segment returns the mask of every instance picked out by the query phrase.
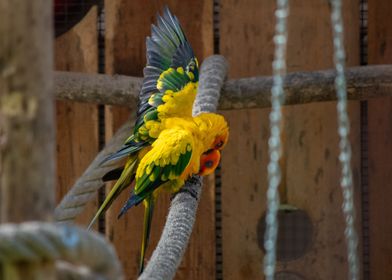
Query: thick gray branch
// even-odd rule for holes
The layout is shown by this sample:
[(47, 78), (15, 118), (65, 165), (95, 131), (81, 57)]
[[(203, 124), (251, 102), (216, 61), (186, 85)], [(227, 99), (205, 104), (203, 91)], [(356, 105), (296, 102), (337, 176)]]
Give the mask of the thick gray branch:
[(139, 278), (139, 280), (150, 280), (154, 279), (158, 280), (163, 279), (173, 279), (177, 269), (181, 261), (190, 237), (196, 217), (196, 213), (198, 206), (198, 201), (190, 193), (197, 195), (197, 199), (200, 199), (202, 185), (200, 176), (195, 176), (190, 180), (188, 180), (183, 188), (186, 192), (178, 193), (173, 200), (171, 205), (164, 229), (159, 242), (146, 268), (143, 273)]
[(221, 89), (224, 83), (228, 69), (228, 64), (224, 57), (216, 55), (207, 58), (205, 62), (201, 65), (198, 92), (193, 108), (193, 115), (197, 115), (203, 112), (216, 112), (219, 102)]
[[(181, 193), (177, 194), (172, 201), (171, 206), (165, 226), (160, 240), (144, 272), (139, 278), (139, 280), (156, 279), (173, 279), (176, 271), (181, 261), (190, 237), (195, 219), (198, 205), (198, 199), (200, 196), (202, 188), (201, 183), (201, 178), (197, 175), (188, 180), (183, 188)], [(201, 68), (201, 72), (198, 92), (194, 106), (193, 114), (196, 115), (202, 112), (215, 112), (220, 93), (220, 88), (226, 76), (228, 66), (226, 60), (221, 56), (211, 56), (205, 60)]]
[(101, 74), (92, 74), (69, 72), (63, 72), (55, 72), (55, 88), (54, 88), (57, 98), (63, 100), (69, 100), (81, 102), (97, 103), (109, 105), (121, 105), (130, 107), (135, 110), (139, 97), (139, 93), (142, 83), (142, 78), (133, 77), (118, 75), (113, 76)]
[[(55, 91), (57, 98), (86, 102), (102, 103), (112, 105), (125, 105), (135, 108), (142, 80), (141, 78), (122, 76), (113, 76), (94, 74), (55, 72)], [(336, 100), (336, 94), (334, 88), (335, 70), (325, 70), (321, 71), (288, 73), (285, 80), (285, 105), (301, 104)], [(226, 81), (223, 87), (218, 108), (224, 110), (254, 108), (264, 108), (270, 106), (270, 91), (272, 84), (272, 77), (265, 76)], [(392, 95), (392, 65), (367, 66), (348, 68), (346, 72), (348, 97), (351, 100), (362, 100), (377, 97)]]

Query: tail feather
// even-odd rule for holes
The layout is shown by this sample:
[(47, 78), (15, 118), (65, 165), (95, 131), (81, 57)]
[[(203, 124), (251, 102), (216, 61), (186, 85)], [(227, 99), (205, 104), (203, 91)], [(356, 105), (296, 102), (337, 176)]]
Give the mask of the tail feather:
[(143, 272), (144, 268), (144, 260), (146, 251), (148, 246), (150, 234), (152, 217), (153, 217), (153, 213), (155, 201), (153, 195), (148, 196), (144, 201), (145, 209), (144, 219), (143, 236), (141, 248), (140, 262), (139, 265), (139, 275)]
[(120, 177), (111, 190), (98, 210), (88, 226), (89, 230), (95, 223), (100, 216), (105, 213), (108, 208), (110, 207), (113, 202), (119, 195), (119, 194), (131, 184), (135, 177), (136, 158), (134, 161), (129, 164), (126, 165)]
[(118, 216), (118, 220), (120, 218), (132, 207), (139, 204), (140, 203), (144, 200), (144, 197), (139, 196), (135, 194), (132, 192), (131, 196), (121, 210)]
[(122, 173), (124, 169), (124, 167), (120, 167), (115, 169), (114, 169), (108, 172), (102, 177), (102, 181), (105, 182), (119, 179), (120, 178)]

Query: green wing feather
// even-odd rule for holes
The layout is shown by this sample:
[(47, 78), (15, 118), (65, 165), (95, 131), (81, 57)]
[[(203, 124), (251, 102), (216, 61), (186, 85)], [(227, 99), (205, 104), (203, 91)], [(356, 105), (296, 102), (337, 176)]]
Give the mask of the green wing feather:
[(151, 168), (151, 173), (147, 174), (147, 173), (143, 174), (140, 178), (138, 178), (135, 186), (134, 193), (140, 197), (144, 197), (149, 194), (153, 191), (158, 187), (167, 181), (179, 178), (182, 173), (188, 165), (191, 158), (192, 152), (191, 150), (184, 153), (185, 154), (180, 154), (178, 162), (175, 164), (168, 164), (163, 166), (157, 165), (153, 162), (149, 164), (147, 168)]
[[(152, 168), (152, 171), (149, 175), (145, 174), (140, 178), (136, 181), (137, 185), (133, 191), (132, 190), (131, 196), (121, 210), (118, 217), (120, 218), (127, 210), (136, 205), (137, 205), (149, 196), (152, 195), (155, 190), (167, 182), (168, 182), (170, 177), (174, 179), (179, 178), (183, 171), (185, 170), (189, 163), (192, 153), (190, 150), (185, 153), (180, 155), (178, 163), (174, 165), (169, 164), (169, 165), (163, 167), (151, 164)], [(153, 173), (154, 178), (150, 177)], [(166, 177), (162, 177), (163, 174)]]
[[(145, 137), (145, 133), (138, 134), (140, 129), (144, 132), (143, 128), (145, 123), (149, 120), (153, 120), (160, 121), (157, 114), (151, 112), (157, 112), (157, 107), (166, 103), (163, 99), (168, 89), (174, 92), (179, 91), (190, 82), (198, 82), (198, 63), (193, 51), (181, 27), (177, 18), (166, 7), (162, 16), (158, 16), (157, 25), (152, 25), (151, 36), (147, 38), (146, 42), (147, 48), (147, 64), (144, 70), (144, 79), (141, 92), (139, 96), (139, 103), (135, 128), (134, 133), (137, 137), (142, 136), (140, 140), (149, 141)], [(148, 119), (145, 118), (148, 113), (149, 115)]]
[[(144, 157), (139, 164), (136, 176), (136, 184), (131, 196), (120, 212), (119, 217), (123, 215), (128, 209), (138, 204), (151, 194), (158, 188), (167, 182), (178, 180), (190, 163), (193, 151), (193, 137), (191, 132), (177, 129), (169, 129), (161, 133), (161, 134), (153, 145), (153, 147)], [(173, 155), (179, 155), (174, 159), (173, 160)]]

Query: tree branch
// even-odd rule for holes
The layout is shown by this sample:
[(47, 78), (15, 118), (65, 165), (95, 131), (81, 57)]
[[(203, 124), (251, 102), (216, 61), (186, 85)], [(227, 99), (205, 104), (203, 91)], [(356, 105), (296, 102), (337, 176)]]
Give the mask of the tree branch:
[(123, 105), (135, 110), (139, 97), (139, 93), (142, 83), (142, 78), (124, 76), (120, 75), (90, 74), (71, 72), (56, 71), (54, 76), (55, 78), (55, 84), (54, 91), (58, 99), (63, 100), (68, 100), (82, 102), (97, 103), (109, 105)]
[[(87, 74), (77, 73), (55, 72), (55, 93), (57, 98), (82, 102), (89, 102), (113, 105), (125, 105), (132, 108), (136, 108), (139, 92), (142, 82), (142, 78), (130, 77), (118, 75), (112, 76), (100, 74)], [(285, 105), (301, 104), (337, 100), (334, 88), (335, 70), (321, 70), (323, 71), (301, 72), (289, 73), (285, 79)], [(218, 108), (222, 110), (259, 108), (270, 107), (270, 91), (272, 84), (272, 76), (261, 76), (227, 81), (223, 86)], [(359, 100), (392, 95), (392, 65), (374, 65), (348, 68), (346, 72), (348, 99), (353, 100)]]

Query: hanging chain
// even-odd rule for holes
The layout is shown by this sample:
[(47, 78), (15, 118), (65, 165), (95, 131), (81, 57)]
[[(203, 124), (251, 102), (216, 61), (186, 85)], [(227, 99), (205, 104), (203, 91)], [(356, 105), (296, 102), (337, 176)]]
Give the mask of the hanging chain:
[(332, 11), (331, 16), (333, 33), (334, 57), (335, 66), (337, 73), (335, 81), (335, 86), (337, 93), (338, 100), (337, 104), (338, 122), (338, 132), (340, 139), (339, 145), (340, 149), (339, 159), (342, 165), (341, 186), (343, 194), (343, 202), (342, 209), (345, 216), (346, 225), (345, 234), (348, 249), (349, 279), (355, 280), (359, 278), (359, 268), (357, 250), (358, 237), (355, 228), (355, 212), (353, 194), (353, 183), (351, 165), (351, 146), (348, 138), (350, 129), (350, 124), (347, 112), (347, 100), (346, 83), (344, 71), (345, 63), (345, 53), (343, 43), (342, 5), (342, 0), (331, 0), (332, 6)]
[(266, 253), (264, 259), (264, 272), (266, 280), (273, 280), (274, 278), (276, 259), (276, 243), (278, 228), (277, 214), (279, 205), (279, 195), (277, 190), (281, 179), (281, 173), (279, 165), (279, 161), (281, 154), (281, 139), (280, 139), (282, 120), (281, 105), (284, 99), (283, 82), (284, 76), (286, 72), (286, 63), (285, 59), (286, 55), (287, 33), (288, 0), (277, 0), (277, 9), (275, 13), (276, 21), (274, 41), (275, 47), (274, 61), (272, 66), (273, 70), (273, 86), (271, 90), (271, 103), (272, 109), (270, 115), (270, 136), (268, 144), (269, 146), (269, 154), (270, 160), (268, 166), (268, 180), (267, 203), (266, 228), (264, 245)]

